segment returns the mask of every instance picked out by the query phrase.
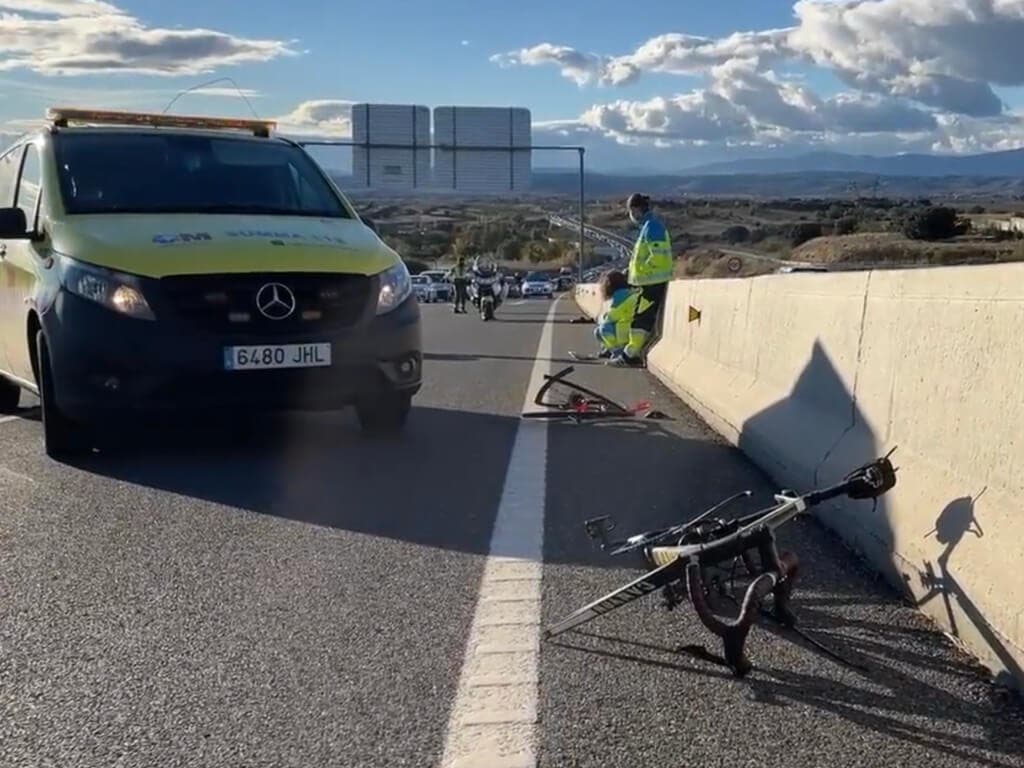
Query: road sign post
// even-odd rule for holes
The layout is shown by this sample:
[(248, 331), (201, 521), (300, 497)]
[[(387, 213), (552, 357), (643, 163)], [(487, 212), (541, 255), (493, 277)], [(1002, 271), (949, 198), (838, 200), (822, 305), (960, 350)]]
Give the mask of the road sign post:
[[(348, 140), (312, 139), (310, 140), (295, 140), (295, 144), (305, 147), (314, 146), (356, 147), (366, 150), (368, 154), (371, 149), (390, 149), (411, 150), (414, 155), (413, 162), (415, 166), (415, 154), (421, 150), (439, 150), (451, 152), (453, 157), (459, 152), (524, 152), (543, 151), (562, 152), (573, 151), (578, 154), (579, 166), (579, 198), (578, 202), (579, 233), (578, 281), (582, 281), (584, 258), (585, 234), (585, 147), (572, 145), (481, 146), (474, 146), (443, 144), (416, 144), (360, 142)], [(441, 190), (437, 184), (420, 185), (415, 177), (408, 189)], [(458, 190), (457, 178), (453, 177), (451, 185), (445, 186), (444, 190)], [(367, 164), (368, 184), (369, 188), (369, 164)]]

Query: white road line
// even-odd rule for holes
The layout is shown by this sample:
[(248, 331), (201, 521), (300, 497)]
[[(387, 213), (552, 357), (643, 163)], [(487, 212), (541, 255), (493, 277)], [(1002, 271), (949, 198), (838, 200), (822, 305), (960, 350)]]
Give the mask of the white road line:
[[(518, 427), (481, 582), (476, 610), (466, 649), (456, 698), (449, 721), (441, 768), (535, 768), (539, 667), (543, 531), (547, 459), (547, 422), (523, 420)], [(534, 394), (550, 369), (556, 301), (551, 307), (544, 325), (522, 410), (531, 408)]]
[(0, 466), (0, 477), (10, 477), (27, 483), (35, 484), (36, 482), (32, 477), (8, 468), (4, 466)]

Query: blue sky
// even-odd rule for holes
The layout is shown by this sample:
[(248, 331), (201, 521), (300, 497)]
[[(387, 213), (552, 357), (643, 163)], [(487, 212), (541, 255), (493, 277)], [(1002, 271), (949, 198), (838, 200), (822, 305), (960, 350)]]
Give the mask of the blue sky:
[[(10, 73), (3, 81), (3, 113), (6, 118), (34, 116), (47, 101), (9, 88), (10, 79), (48, 88), (79, 89), (143, 91), (184, 88), (223, 75), (264, 94), (254, 106), (270, 114), (286, 114), (302, 101), (329, 99), (402, 103), (504, 105), (512, 103), (531, 108), (537, 120), (573, 118), (595, 101), (593, 94), (539, 70), (502, 71), (488, 60), (495, 53), (527, 47), (552, 37), (588, 51), (628, 51), (667, 29), (684, 29), (693, 34), (718, 37), (740, 29), (784, 26), (792, 20), (792, 4), (784, 0), (754, 0), (710, 3), (648, 0), (638, 18), (625, 18), (620, 0), (552, 3), (539, 0), (522, 0), (481, 11), (482, 3), (465, 0), (415, 1), (382, 0), (368, 4), (307, 1), (238, 3), (227, 0), (119, 0), (113, 4), (151, 28), (208, 28), (243, 38), (295, 41), (294, 47), (307, 53), (274, 61), (221, 68), (209, 76), (163, 77), (109, 74), (55, 78), (26, 72)], [(649, 98), (665, 91), (677, 78), (661, 77), (623, 90), (623, 97)], [(212, 102), (207, 98), (189, 97), (177, 104), (182, 108), (248, 110), (232, 100)], [(129, 100), (144, 106), (165, 106), (167, 97), (145, 94)], [(259, 11), (239, 14), (238, 8), (248, 6)]]
[[(278, 2), (211, 0), (0, 0), (0, 120), (6, 133), (18, 131), (55, 103), (160, 110), (182, 89), (222, 77), (233, 78), (261, 116), (278, 118), (291, 133), (345, 135), (349, 102), (524, 106), (532, 110), (536, 137), (583, 141), (604, 166), (679, 166), (722, 158), (808, 150), (969, 152), (1024, 146), (1024, 131), (1016, 114), (1024, 81), (1024, 0), (972, 0), (973, 13), (955, 0), (652, 0), (631, 6), (618, 0), (494, 3), (451, 0), (358, 3), (297, 0)], [(249, 114), (249, 107), (222, 81), (204, 92), (180, 98), (174, 111), (235, 115)]]

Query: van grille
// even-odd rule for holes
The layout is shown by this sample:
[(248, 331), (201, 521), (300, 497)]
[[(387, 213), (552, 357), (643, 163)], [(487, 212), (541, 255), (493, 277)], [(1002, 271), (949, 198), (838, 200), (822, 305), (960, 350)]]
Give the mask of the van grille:
[[(345, 274), (271, 273), (180, 276), (161, 279), (162, 296), (177, 315), (196, 328), (216, 332), (256, 333), (267, 335), (339, 330), (355, 325), (366, 311), (370, 296), (372, 279), (368, 276)], [(261, 303), (273, 318), (260, 311)]]

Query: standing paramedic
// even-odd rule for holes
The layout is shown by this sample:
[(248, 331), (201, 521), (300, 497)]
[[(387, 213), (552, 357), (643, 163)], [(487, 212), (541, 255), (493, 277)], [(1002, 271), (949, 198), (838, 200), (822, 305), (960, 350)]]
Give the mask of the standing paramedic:
[(649, 197), (635, 192), (627, 199), (627, 208), (630, 221), (639, 227), (639, 232), (629, 264), (627, 277), (629, 285), (640, 290), (636, 310), (631, 323), (628, 343), (622, 353), (613, 357), (610, 362), (615, 365), (642, 366), (644, 348), (654, 330), (673, 272), (673, 261), (670, 236), (663, 222), (651, 211)]

